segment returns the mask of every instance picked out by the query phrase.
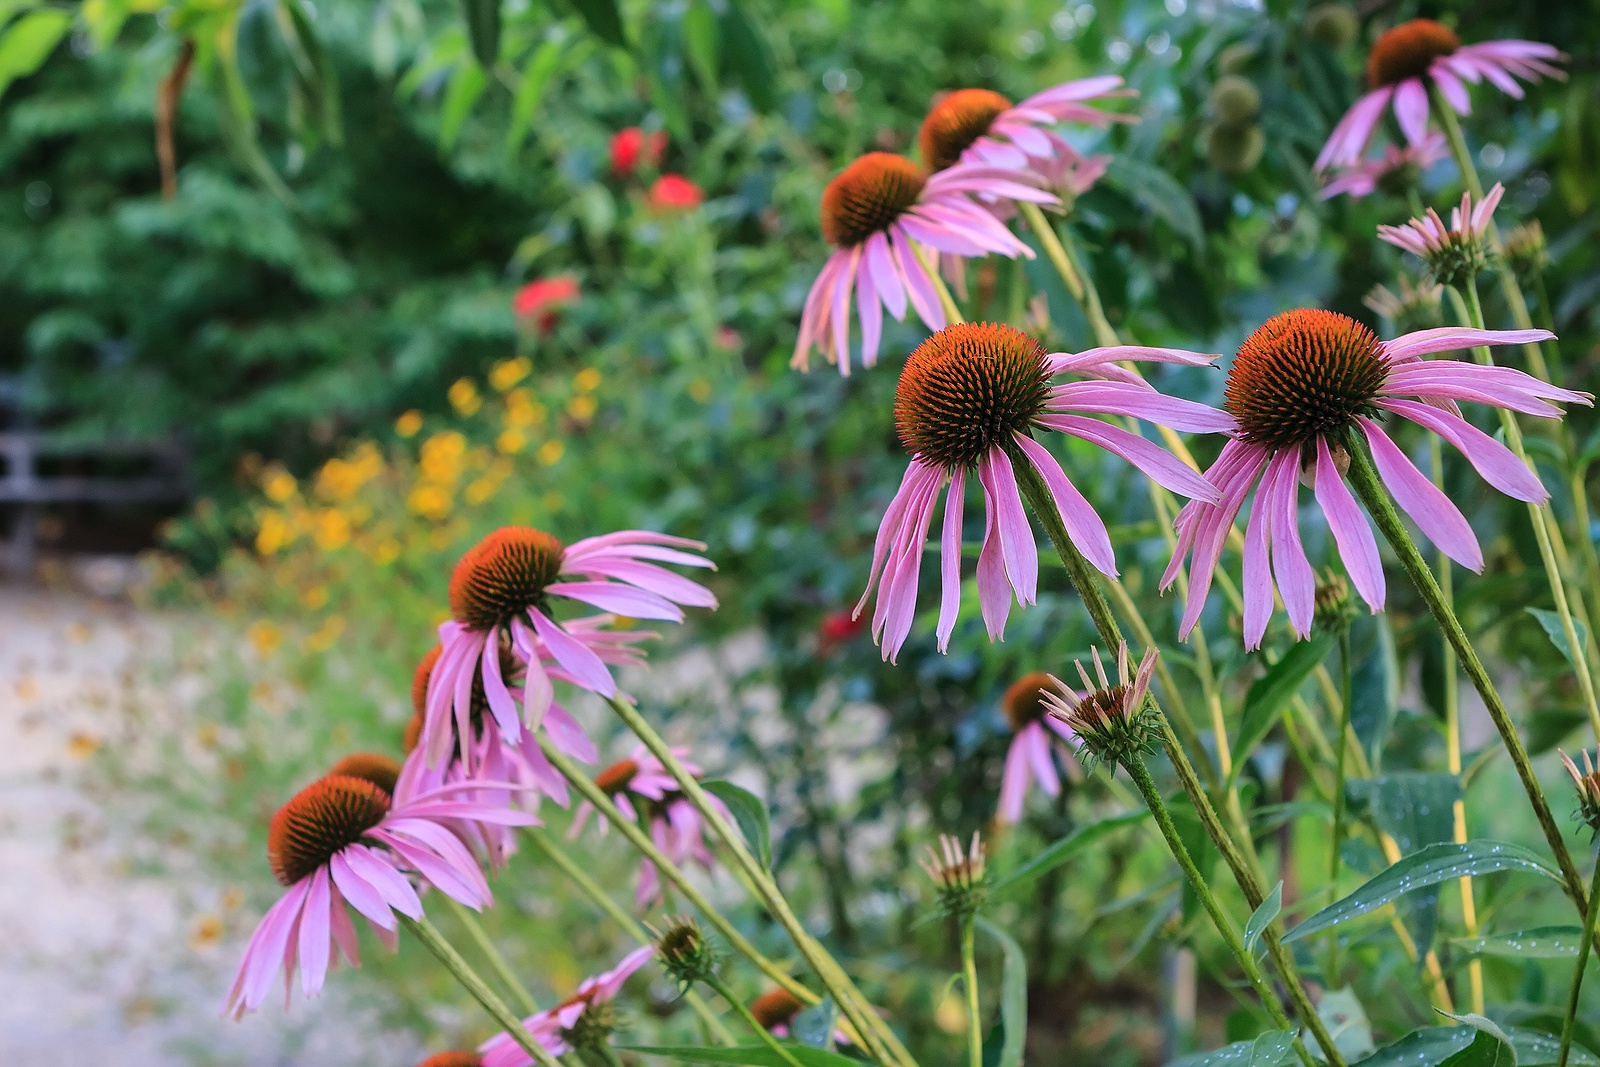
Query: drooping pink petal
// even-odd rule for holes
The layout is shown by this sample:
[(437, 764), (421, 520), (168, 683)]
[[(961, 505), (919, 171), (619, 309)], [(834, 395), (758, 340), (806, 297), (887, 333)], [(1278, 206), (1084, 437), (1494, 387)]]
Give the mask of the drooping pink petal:
[(1417, 525), (1427, 537), (1453, 560), (1475, 572), (1481, 572), (1483, 565), (1482, 551), (1469, 523), (1451, 499), (1418, 469), (1373, 420), (1363, 418), (1358, 420), (1370, 446), (1375, 465), (1382, 480), (1400, 507)]
[(1255, 501), (1247, 520), (1242, 568), (1243, 632), (1246, 651), (1260, 648), (1272, 613), (1274, 601), (1274, 587), (1271, 574), (1269, 545), (1272, 535), (1272, 491), (1274, 487), (1273, 466), (1270, 462), (1258, 488)]
[(996, 506), (990, 482), (984, 475), (984, 467), (979, 467), (979, 479), (985, 502), (985, 531), (977, 566), (977, 578), (980, 606), (991, 642), (1003, 640), (1005, 626), (1010, 609), (1011, 591), (1008, 585), (996, 528)]
[(1016, 825), (1022, 819), (1030, 773), (1030, 764), (1025, 751), (1025, 743), (1022, 733), (1014, 736), (1008, 749), (1003, 772), (996, 818), (1003, 823)]
[(1325, 440), (1318, 437), (1314, 482), (1314, 494), (1325, 515), (1342, 559), (1357, 591), (1374, 612), (1381, 611), (1385, 600), (1385, 579), (1375, 539), (1366, 517), (1343, 480)]
[(1139, 435), (1098, 420), (1072, 415), (1057, 414), (1040, 416), (1035, 420), (1040, 424), (1087, 440), (1125, 459), (1163, 487), (1189, 498), (1216, 503), (1220, 501), (1220, 495), (1214, 486), (1199, 474), (1156, 444)]
[(1404, 79), (1396, 88), (1393, 103), (1394, 113), (1403, 133), (1411, 144), (1421, 144), (1426, 136), (1429, 117), (1429, 104), (1427, 91), (1418, 77)]
[(1117, 382), (1095, 381), (1080, 381), (1054, 387), (1047, 407), (1051, 410), (1065, 410), (1129, 416), (1188, 432), (1213, 433), (1231, 431), (1236, 423), (1230, 414), (1203, 404), (1165, 395), (1150, 389)]
[(1042, 792), (1053, 798), (1059, 796), (1061, 787), (1059, 776), (1054, 765), (1048, 736), (1040, 723), (1034, 722), (1027, 725), (1022, 732), (1026, 737), (1026, 746), (1034, 777), (1038, 782)]
[(1451, 326), (1412, 332), (1383, 344), (1384, 352), (1394, 361), (1407, 360), (1423, 355), (1446, 351), (1453, 351), (1478, 346), (1518, 345), (1555, 339), (1555, 335), (1543, 329), (1517, 330), (1481, 330), (1467, 327)]
[(1263, 479), (1263, 486), (1270, 486), (1272, 509), (1272, 551), (1274, 576), (1293, 629), (1299, 637), (1309, 636), (1314, 621), (1315, 605), (1315, 576), (1304, 550), (1298, 527), (1299, 458), (1295, 450), (1289, 448), (1271, 460)]
[(323, 987), (328, 966), (331, 946), (331, 901), (329, 872), (326, 866), (319, 867), (310, 878), (310, 885), (301, 917), (298, 946), (302, 992), (307, 996), (317, 996)]
[(536, 632), (550, 650), (556, 661), (585, 687), (607, 698), (615, 695), (616, 687), (608, 669), (593, 651), (567, 634), (560, 626), (535, 609), (530, 609), (528, 614)]
[[(1113, 577), (1117, 574), (1114, 554), (1106, 527), (1096, 511), (1071, 482), (1054, 457), (1043, 446), (1022, 434), (1016, 434), (1014, 439), (1045, 482), (1069, 536), (1090, 563), (1107, 576)], [(1031, 530), (1026, 530), (1030, 554), (1036, 553)], [(1031, 597), (1023, 602), (1032, 603)]]
[(946, 493), (944, 518), (941, 542), (941, 604), (936, 633), (938, 648), (941, 653), (946, 652), (957, 618), (961, 597), (961, 583), (960, 564), (961, 559), (965, 472), (959, 469), (952, 474)]
[(330, 862), (330, 872), (334, 882), (344, 897), (361, 915), (380, 927), (392, 929), (397, 925), (397, 920), (377, 889), (359, 876), (343, 854), (339, 853), (333, 856)]
[(497, 639), (485, 642), (481, 662), (481, 669), (484, 691), (496, 724), (502, 736), (510, 743), (515, 743), (520, 735), (521, 724), (515, 704), (501, 676), (499, 643)]
[(1536, 475), (1506, 446), (1457, 415), (1415, 401), (1389, 398), (1377, 401), (1377, 406), (1393, 412), (1439, 434), (1465, 456), (1482, 477), (1502, 493), (1527, 502), (1541, 503), (1550, 496)]

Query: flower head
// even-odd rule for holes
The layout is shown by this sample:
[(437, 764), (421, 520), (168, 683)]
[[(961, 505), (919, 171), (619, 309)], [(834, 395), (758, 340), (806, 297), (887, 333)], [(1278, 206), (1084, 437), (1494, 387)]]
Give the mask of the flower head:
[(952, 835), (940, 834), (938, 851), (929, 845), (925, 858), (918, 861), (933, 882), (939, 897), (941, 909), (946, 913), (964, 919), (969, 918), (980, 910), (987, 895), (988, 881), (985, 865), (985, 849), (979, 833), (974, 832), (969, 846), (964, 849), (960, 841)]
[[(1069, 536), (1090, 561), (1106, 575), (1116, 572), (1110, 540), (1103, 521), (1033, 432), (1055, 430), (1086, 440), (1124, 458), (1160, 484), (1191, 498), (1213, 499), (1216, 490), (1199, 475), (1145, 438), (1092, 416), (1111, 414), (1143, 419), (1183, 430), (1205, 432), (1230, 428), (1229, 416), (1200, 404), (1164, 396), (1135, 375), (1115, 365), (1118, 360), (1154, 360), (1208, 366), (1211, 358), (1163, 349), (1124, 347), (1051, 354), (1024, 333), (1006, 325), (963, 323), (944, 328), (922, 343), (907, 359), (896, 394), (895, 417), (900, 438), (913, 458), (880, 526), (867, 587), (855, 610), (859, 616), (881, 575), (872, 629), (892, 661), (908, 636), (914, 613), (924, 543), (938, 497), (947, 489), (941, 545), (942, 602), (937, 632), (941, 652), (948, 646), (960, 603), (960, 556), (965, 484), (975, 473), (985, 500), (985, 533), (977, 567), (980, 604), (991, 639), (1001, 639), (1013, 595), (1023, 606), (1036, 601), (1037, 549), (1022, 503), (1016, 465), (1041, 479)], [(1054, 377), (1068, 371), (1088, 380), (1054, 384)]]
[(1422, 144), (1430, 117), (1429, 87), (1435, 88), (1454, 111), (1465, 116), (1471, 111), (1467, 84), (1486, 80), (1514, 99), (1525, 95), (1517, 79), (1531, 82), (1542, 76), (1565, 77), (1556, 65), (1567, 57), (1552, 45), (1522, 40), (1503, 40), (1464, 45), (1454, 31), (1434, 20), (1419, 18), (1404, 22), (1383, 33), (1373, 45), (1366, 64), (1369, 89), (1338, 122), (1315, 163), (1315, 170), (1348, 166), (1360, 160), (1386, 108), (1391, 107), (1409, 144)]
[(697, 184), (682, 175), (664, 174), (657, 178), (647, 194), (648, 205), (652, 211), (658, 214), (670, 214), (688, 211), (700, 206), (704, 200), (704, 193)]
[(1480, 345), (1527, 343), (1552, 337), (1546, 330), (1492, 331), (1453, 327), (1419, 331), (1386, 342), (1349, 317), (1323, 310), (1299, 309), (1272, 317), (1244, 341), (1229, 372), (1225, 406), (1236, 421), (1235, 435), (1206, 474), (1223, 496), (1220, 503), (1193, 501), (1178, 514), (1178, 547), (1162, 581), (1163, 588), (1175, 580), (1185, 558), (1192, 555), (1189, 597), (1180, 632), (1186, 635), (1197, 622), (1227, 535), (1253, 488), (1255, 496), (1246, 529), (1244, 559), (1244, 632), (1246, 648), (1259, 648), (1272, 612), (1276, 585), (1295, 633), (1306, 637), (1313, 623), (1316, 579), (1302, 545), (1298, 525), (1298, 494), (1302, 478), (1311, 485), (1355, 590), (1375, 613), (1385, 602), (1384, 576), (1374, 536), (1344, 477), (1357, 436), (1364, 438), (1379, 476), (1399, 506), (1442, 551), (1474, 572), (1484, 563), (1476, 537), (1456, 504), (1417, 469), (1386, 433), (1381, 421), (1397, 415), (1436, 433), (1456, 447), (1491, 485), (1516, 499), (1541, 502), (1548, 494), (1536, 476), (1505, 446), (1461, 417), (1455, 403), (1468, 400), (1552, 419), (1562, 414), (1552, 402), (1590, 403), (1591, 396), (1554, 387), (1515, 369), (1424, 356)]
[(1448, 144), (1443, 134), (1429, 130), (1418, 143), (1399, 146), (1387, 145), (1377, 158), (1360, 158), (1341, 168), (1324, 186), (1319, 195), (1323, 200), (1345, 193), (1357, 199), (1380, 191), (1392, 196), (1402, 197), (1419, 186), (1423, 174), (1436, 163), (1449, 156)]
[(482, 1067), (482, 1059), (476, 1051), (451, 1050), (434, 1054), (419, 1063), (416, 1067)]
[(311, 997), (321, 991), (335, 948), (353, 965), (358, 963), (356, 935), (346, 905), (368, 920), (379, 935), (391, 943), (398, 924), (395, 911), (414, 919), (423, 915), (415, 883), (427, 885), (476, 910), (492, 902), (490, 891), (476, 860), (454, 831), (461, 824), (535, 825), (538, 820), (529, 814), (475, 799), (500, 785), (486, 781), (446, 784), (414, 754), (401, 769), (392, 794), (365, 778), (342, 774), (327, 775), (301, 790), (274, 815), (268, 830), (268, 860), (276, 879), (288, 890), (264, 917), (251, 938), (227, 1000), (227, 1011), (238, 1017), (259, 1007), (280, 967), (285, 971), (286, 994), (290, 974), (298, 965), (303, 993)]
[(1423, 278), (1414, 283), (1408, 275), (1401, 274), (1398, 279), (1398, 294), (1382, 284), (1377, 285), (1364, 296), (1363, 303), (1391, 324), (1405, 331), (1439, 326), (1442, 322), (1442, 305), (1443, 287), (1436, 282)]
[(1137, 122), (1137, 116), (1118, 114), (1090, 106), (1090, 102), (1134, 95), (1133, 91), (1123, 89), (1120, 76), (1100, 76), (1056, 85), (1015, 105), (1003, 95), (987, 89), (969, 88), (948, 92), (937, 99), (925, 117), (919, 131), (919, 147), (924, 166), (932, 173), (962, 163), (1018, 170), (1033, 168), (1041, 160), (1080, 156), (1053, 128), (1070, 121), (1102, 129), (1115, 122)]
[(1532, 219), (1507, 231), (1504, 236), (1503, 245), (1504, 256), (1511, 265), (1518, 278), (1524, 279), (1536, 277), (1549, 266), (1549, 253), (1541, 223), (1538, 219)]
[[(523, 1022), (524, 1027), (543, 1048), (554, 1056), (561, 1056), (570, 1051), (592, 1049), (607, 1043), (616, 1023), (613, 1001), (629, 977), (651, 959), (655, 949), (647, 946), (632, 951), (610, 970), (584, 980), (573, 995), (559, 1005), (528, 1017)], [(501, 1032), (478, 1047), (483, 1067), (530, 1067), (534, 1060), (507, 1034)]]
[(997, 819), (1002, 823), (1014, 824), (1021, 821), (1028, 787), (1036, 780), (1041, 791), (1051, 798), (1059, 796), (1061, 787), (1053, 756), (1054, 741), (1075, 744), (1070, 729), (1049, 714), (1045, 696), (1052, 683), (1051, 676), (1042, 672), (1032, 672), (1015, 681), (1006, 691), (1002, 700), (1002, 709), (1014, 733), (1006, 758), (1001, 784)]
[(669, 917), (664, 929), (660, 931), (648, 926), (655, 940), (656, 951), (664, 968), (684, 991), (714, 973), (718, 962), (716, 952), (697, 922), (689, 916)]
[(384, 792), (392, 796), (395, 791), (402, 765), (385, 754), (360, 752), (347, 755), (336, 762), (327, 772), (330, 777), (352, 777), (370, 782)]
[(663, 131), (646, 132), (638, 126), (630, 126), (616, 132), (611, 138), (610, 147), (611, 168), (614, 175), (621, 177), (629, 177), (642, 160), (648, 167), (657, 167), (667, 145), (667, 134)]
[(749, 1011), (759, 1024), (777, 1036), (787, 1036), (792, 1020), (806, 1008), (805, 1003), (785, 988), (775, 986), (759, 996), (747, 1005)]
[(832, 179), (822, 195), (821, 212), (822, 233), (835, 249), (811, 288), (804, 307), (792, 365), (806, 370), (812, 348), (816, 347), (845, 374), (849, 374), (852, 303), (861, 328), (860, 356), (866, 367), (876, 363), (885, 309), (902, 322), (909, 305), (932, 331), (945, 327), (945, 315), (928, 269), (940, 252), (961, 256), (1003, 255), (1033, 257), (1033, 252), (1006, 229), (1005, 225), (972, 197), (981, 196), (1054, 204), (1057, 198), (1037, 187), (1035, 179), (1000, 167), (962, 163), (928, 176), (907, 158), (874, 151), (859, 158)]
[(1581, 754), (1583, 763), (1581, 772), (1576, 763), (1564, 752), (1560, 752), (1561, 759), (1574, 783), (1580, 806), (1574, 814), (1591, 829), (1592, 834), (1600, 835), (1600, 776), (1586, 749)]
[[(442, 652), (428, 675), (420, 745), (432, 765), (443, 759), (453, 740), (470, 773), (477, 759), (472, 747), (474, 694), (480, 682), (491, 722), (500, 739), (515, 746), (521, 739), (523, 724), (538, 729), (554, 703), (552, 681), (562, 680), (611, 698), (617, 691), (609, 665), (637, 662), (636, 636), (612, 630), (609, 614), (556, 622), (552, 613), (553, 602), (563, 600), (634, 618), (682, 621), (681, 605), (714, 608), (717, 600), (707, 589), (657, 564), (710, 568), (709, 561), (684, 549), (704, 549), (699, 542), (642, 531), (627, 531), (588, 538), (570, 545), (531, 527), (509, 526), (491, 533), (461, 557), (452, 575), (449, 596), (452, 619), (439, 627)], [(521, 715), (502, 667), (502, 655), (509, 655), (521, 669)]]
[(513, 310), (518, 317), (532, 322), (540, 333), (546, 333), (554, 327), (559, 309), (576, 302), (582, 294), (577, 279), (568, 273), (528, 282), (518, 290), (513, 300)]
[(1452, 209), (1450, 226), (1446, 227), (1435, 210), (1430, 207), (1422, 219), (1410, 219), (1400, 227), (1380, 225), (1377, 230), (1381, 240), (1423, 258), (1431, 278), (1440, 285), (1458, 287), (1470, 284), (1473, 278), (1487, 270), (1491, 263), (1491, 252), (1487, 235), (1494, 211), (1505, 191), (1498, 183), (1474, 206), (1470, 192), (1463, 193), (1460, 205)]
[(1053, 687), (1044, 695), (1050, 713), (1074, 732), (1081, 742), (1080, 753), (1086, 764), (1101, 762), (1124, 764), (1134, 757), (1154, 748), (1157, 734), (1155, 713), (1146, 700), (1157, 654), (1155, 647), (1147, 648), (1135, 673), (1130, 674), (1127, 645), (1123, 643), (1118, 647), (1116, 680), (1108, 678), (1097, 649), (1091, 649), (1096, 674), (1092, 678), (1081, 662), (1074, 663), (1085, 690), (1082, 697), (1059, 679), (1052, 679)]

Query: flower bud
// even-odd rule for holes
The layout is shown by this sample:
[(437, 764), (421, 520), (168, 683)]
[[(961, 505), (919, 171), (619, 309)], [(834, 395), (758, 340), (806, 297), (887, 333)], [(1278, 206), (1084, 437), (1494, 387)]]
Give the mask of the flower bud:
[(1343, 49), (1353, 43), (1359, 35), (1360, 21), (1357, 12), (1347, 4), (1334, 2), (1319, 4), (1307, 13), (1303, 24), (1306, 36), (1335, 50)]
[(927, 848), (927, 858), (918, 861), (934, 883), (943, 911), (964, 921), (977, 913), (986, 898), (988, 885), (985, 866), (985, 850), (979, 833), (975, 832), (968, 848), (964, 851), (959, 840), (953, 836), (941, 834), (939, 840), (940, 849), (936, 852), (931, 846)]
[(1559, 756), (1574, 782), (1578, 796), (1579, 806), (1575, 814), (1591, 831), (1592, 835), (1600, 835), (1600, 771), (1597, 771), (1586, 749), (1581, 754), (1584, 768), (1580, 771), (1577, 764), (1562, 751)]
[(1231, 177), (1239, 177), (1254, 169), (1260, 161), (1265, 147), (1265, 136), (1260, 126), (1252, 124), (1240, 127), (1213, 124), (1206, 130), (1205, 147), (1208, 160), (1219, 171)]
[(1315, 588), (1314, 600), (1315, 610), (1315, 626), (1338, 633), (1347, 626), (1356, 614), (1356, 607), (1350, 595), (1349, 585), (1346, 579), (1330, 567), (1320, 576)]
[(1242, 126), (1252, 121), (1260, 111), (1261, 99), (1259, 91), (1251, 81), (1237, 74), (1229, 74), (1219, 79), (1212, 88), (1210, 94), (1210, 108), (1218, 122), (1230, 126)]
[(1135, 674), (1130, 674), (1127, 647), (1125, 642), (1118, 649), (1116, 682), (1107, 677), (1097, 649), (1091, 649), (1097, 678), (1092, 678), (1081, 662), (1074, 663), (1085, 690), (1081, 697), (1059, 679), (1053, 679), (1053, 687), (1044, 697), (1051, 714), (1071, 727), (1081, 743), (1078, 755), (1087, 767), (1099, 762), (1127, 764), (1155, 747), (1158, 725), (1156, 714), (1146, 700), (1157, 653), (1153, 647), (1146, 650)]
[(664, 968), (683, 990), (687, 990), (697, 982), (704, 981), (714, 973), (717, 962), (715, 951), (696, 921), (689, 916), (669, 917), (664, 931), (649, 930), (655, 939), (656, 952)]
[(1511, 229), (1504, 235), (1504, 255), (1519, 279), (1531, 279), (1545, 270), (1549, 261), (1548, 250), (1540, 222), (1535, 219)]
[(1390, 322), (1398, 334), (1443, 326), (1442, 303), (1443, 286), (1425, 278), (1413, 283), (1409, 276), (1403, 274), (1398, 277), (1398, 294), (1383, 285), (1374, 286), (1363, 299), (1366, 306)]

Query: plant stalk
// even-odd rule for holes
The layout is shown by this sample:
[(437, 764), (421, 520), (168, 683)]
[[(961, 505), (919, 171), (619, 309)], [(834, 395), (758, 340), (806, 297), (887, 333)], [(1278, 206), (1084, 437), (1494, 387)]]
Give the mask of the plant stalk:
[(525, 1014), (532, 1015), (539, 1010), (538, 1004), (526, 987), (517, 977), (487, 934), (473, 911), (454, 899), (444, 895), (453, 913), (488, 962), (491, 970), (511, 992)]
[(983, 1067), (983, 1044), (975, 954), (974, 922), (972, 916), (964, 916), (961, 922), (961, 950), (963, 975), (967, 1004), (969, 1067)]
[(789, 1049), (782, 1045), (770, 1031), (759, 1022), (733, 990), (715, 973), (706, 973), (702, 980), (724, 999), (745, 1022), (761, 1041), (766, 1045), (789, 1067), (802, 1067), (800, 1062)]
[[(1346, 759), (1352, 690), (1351, 644), (1348, 621), (1341, 621), (1339, 625), (1338, 644), (1340, 656), (1341, 691), (1342, 695), (1339, 719), (1332, 801), (1333, 805), (1333, 820), (1329, 859), (1329, 888), (1334, 900), (1339, 899), (1337, 885), (1341, 867), (1341, 847), (1344, 835)], [(1329, 932), (1327, 972), (1326, 979), (1330, 988), (1337, 988), (1339, 984), (1339, 946), (1337, 929)]]
[(1600, 912), (1600, 861), (1597, 861), (1590, 885), (1590, 898), (1571, 985), (1563, 1026), (1557, 1067), (1567, 1067), (1572, 1042), (1582, 983), (1596, 929), (1597, 912)]

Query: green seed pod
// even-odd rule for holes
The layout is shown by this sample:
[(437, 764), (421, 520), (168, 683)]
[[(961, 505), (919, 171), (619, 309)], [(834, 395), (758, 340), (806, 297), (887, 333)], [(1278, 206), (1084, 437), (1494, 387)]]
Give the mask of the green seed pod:
[(1205, 142), (1207, 158), (1216, 169), (1231, 177), (1237, 177), (1249, 172), (1260, 162), (1265, 146), (1264, 133), (1258, 125), (1236, 127), (1214, 124), (1207, 129)]
[(1256, 49), (1248, 43), (1240, 42), (1225, 47), (1218, 55), (1217, 64), (1219, 72), (1225, 75), (1238, 73), (1245, 69), (1256, 54)]
[(1334, 2), (1321, 4), (1311, 9), (1305, 17), (1304, 29), (1307, 36), (1336, 50), (1346, 48), (1356, 40), (1360, 30), (1359, 17), (1355, 10), (1346, 4)]
[(1228, 126), (1242, 126), (1251, 122), (1260, 111), (1261, 99), (1259, 91), (1247, 78), (1231, 73), (1219, 79), (1212, 88), (1210, 95), (1210, 108), (1217, 121)]

